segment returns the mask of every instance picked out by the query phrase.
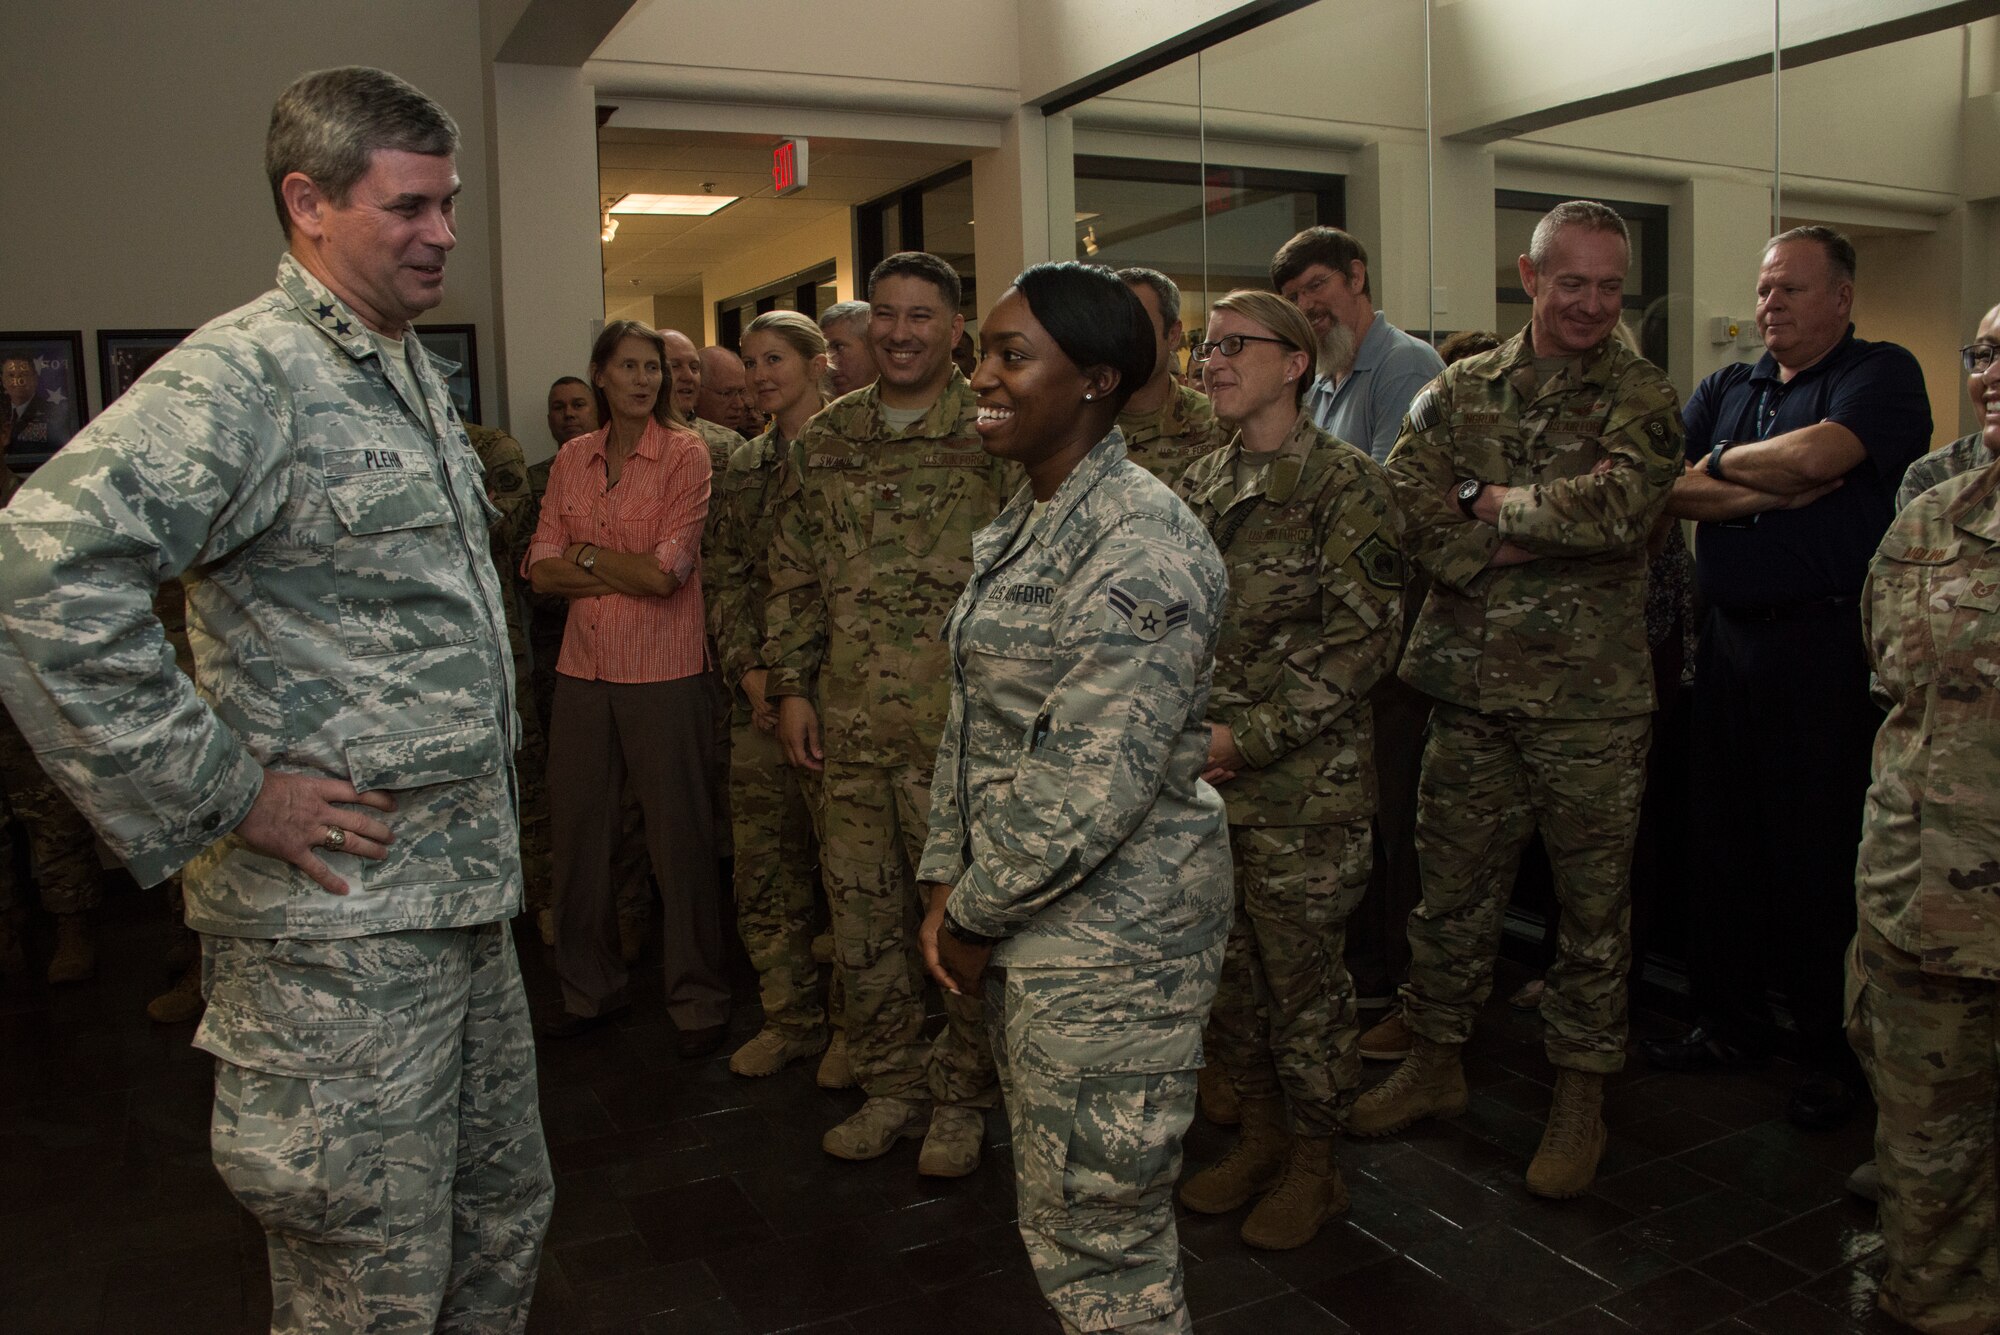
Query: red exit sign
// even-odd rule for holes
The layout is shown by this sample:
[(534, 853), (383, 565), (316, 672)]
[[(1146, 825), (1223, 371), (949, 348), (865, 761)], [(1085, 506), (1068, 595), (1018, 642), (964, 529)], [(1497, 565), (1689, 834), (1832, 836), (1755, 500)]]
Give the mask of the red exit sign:
[(772, 178), (775, 194), (781, 197), (803, 190), (808, 185), (808, 155), (809, 141), (805, 139), (787, 139), (773, 149)]

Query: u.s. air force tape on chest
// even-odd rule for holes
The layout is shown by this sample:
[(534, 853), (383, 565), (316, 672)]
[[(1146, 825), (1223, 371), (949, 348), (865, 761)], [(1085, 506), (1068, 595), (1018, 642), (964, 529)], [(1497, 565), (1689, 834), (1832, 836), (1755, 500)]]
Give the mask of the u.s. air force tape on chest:
[(1188, 622), (1189, 602), (1184, 599), (1165, 606), (1154, 600), (1140, 598), (1115, 582), (1108, 587), (1107, 598), (1114, 612), (1123, 619), (1134, 636), (1148, 642), (1157, 641), (1169, 631)]

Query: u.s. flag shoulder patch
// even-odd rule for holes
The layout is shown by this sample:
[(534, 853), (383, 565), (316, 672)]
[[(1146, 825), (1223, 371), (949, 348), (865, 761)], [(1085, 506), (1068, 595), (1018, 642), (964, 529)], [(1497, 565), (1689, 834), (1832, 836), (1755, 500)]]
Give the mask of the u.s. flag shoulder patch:
[(1140, 598), (1123, 586), (1113, 582), (1107, 589), (1107, 598), (1114, 612), (1123, 619), (1133, 635), (1146, 642), (1156, 642), (1171, 630), (1185, 624), (1189, 615), (1189, 601), (1184, 599), (1165, 605), (1151, 599)]

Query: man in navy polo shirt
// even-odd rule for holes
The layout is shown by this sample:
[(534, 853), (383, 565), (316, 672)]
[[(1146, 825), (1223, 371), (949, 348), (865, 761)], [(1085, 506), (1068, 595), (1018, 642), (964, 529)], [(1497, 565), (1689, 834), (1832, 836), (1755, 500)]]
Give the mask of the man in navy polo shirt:
[(1857, 339), (1850, 321), (1856, 256), (1850, 241), (1829, 227), (1788, 230), (1768, 244), (1759, 276), (1756, 321), (1768, 351), (1757, 363), (1728, 366), (1707, 377), (1683, 407), (1689, 467), (1673, 494), (1670, 513), (1698, 521), (1696, 576), (1708, 609), (1697, 654), (1693, 730), (1691, 982), (1700, 1020), (1683, 1038), (1645, 1045), (1653, 1065), (1687, 1071), (1754, 1060), (1770, 1049), (1771, 1032), (1763, 1002), (1767, 969), (1786, 995), (1809, 1071), (1787, 1110), (1792, 1121), (1813, 1130), (1845, 1119), (1863, 1086), (1842, 1023), (1843, 953), (1855, 931), (1854, 867), (1873, 739), (1883, 716), (1870, 698), (1857, 601), (1870, 559), (1893, 515), (1897, 483), (1930, 442), (1931, 414), (1919, 365), (1901, 346)]

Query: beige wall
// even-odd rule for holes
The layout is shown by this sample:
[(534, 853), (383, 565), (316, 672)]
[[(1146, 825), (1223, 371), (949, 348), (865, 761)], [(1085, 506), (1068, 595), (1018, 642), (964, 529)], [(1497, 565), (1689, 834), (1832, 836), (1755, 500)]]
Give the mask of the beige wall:
[(0, 67), (7, 100), (8, 186), (0, 191), (0, 237), (5, 237), (3, 324), (14, 329), (82, 329), (94, 412), (100, 403), (94, 340), (98, 328), (191, 328), (268, 290), (283, 242), (260, 162), (272, 102), (299, 73), (328, 66), (362, 62), (392, 69), (440, 101), (457, 119), (464, 141), (458, 166), (465, 185), (458, 246), (448, 264), (445, 302), (423, 321), (477, 326), (484, 407), (489, 419), (498, 406), (486, 160), (487, 130), (477, 0), (325, 0), (284, 7), (281, 18), (267, 0), (96, 0), (89, 4), (9, 4)]
[(837, 264), (836, 286), (841, 300), (851, 299), (854, 290), (853, 253), (850, 216), (844, 212), (829, 214), (813, 223), (703, 271), (699, 321), (687, 331), (692, 335), (698, 328), (705, 345), (717, 342), (714, 303), (832, 260)]

